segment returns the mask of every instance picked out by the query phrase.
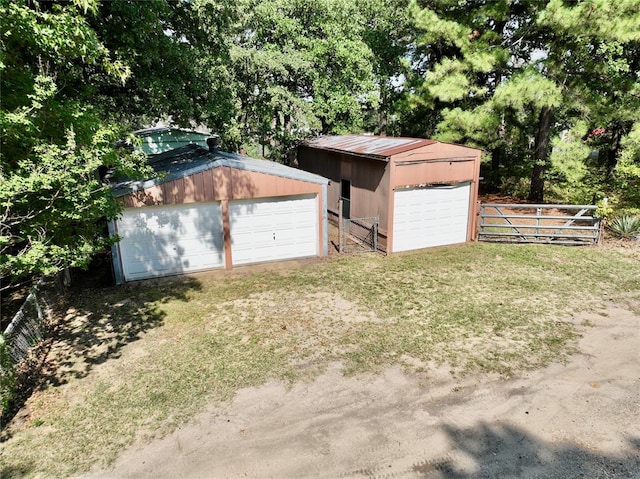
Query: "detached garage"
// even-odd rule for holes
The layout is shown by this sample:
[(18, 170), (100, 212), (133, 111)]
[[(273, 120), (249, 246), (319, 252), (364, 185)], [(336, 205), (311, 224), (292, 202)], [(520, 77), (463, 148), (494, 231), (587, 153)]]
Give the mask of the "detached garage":
[(328, 213), (337, 219), (340, 199), (343, 205), (343, 217), (352, 219), (378, 216), (378, 246), (388, 253), (466, 242), (475, 238), (475, 207), (477, 199), (481, 150), (427, 139), (384, 137), (361, 135), (319, 137), (308, 142), (298, 149), (298, 164), (301, 169), (327, 177), (331, 182), (328, 188)]
[(230, 269), (235, 265), (326, 255), (328, 250), (326, 196), (328, 180), (319, 176), (272, 162), (221, 152), (213, 147), (211, 151), (196, 145), (189, 145), (151, 157), (149, 163), (158, 174), (157, 178), (144, 181), (127, 181), (113, 185), (113, 192), (124, 208), (122, 215), (110, 224), (111, 233), (121, 239), (112, 249), (116, 282), (121, 282), (220, 268)]

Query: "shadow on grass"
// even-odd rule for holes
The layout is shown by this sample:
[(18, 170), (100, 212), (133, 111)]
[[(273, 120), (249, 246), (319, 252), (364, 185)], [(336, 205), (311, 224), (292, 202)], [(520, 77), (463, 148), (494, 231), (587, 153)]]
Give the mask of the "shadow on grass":
[(54, 329), (51, 359), (48, 364), (49, 368), (44, 377), (46, 384), (58, 386), (74, 379), (85, 377), (96, 366), (110, 359), (120, 357), (123, 347), (141, 338), (146, 332), (163, 324), (165, 313), (162, 308), (163, 303), (176, 300), (188, 301), (188, 292), (201, 290), (201, 284), (197, 279), (186, 277), (175, 277), (106, 288), (85, 288), (78, 286), (71, 289), (65, 302), (58, 315), (60, 319)]
[(629, 445), (635, 453), (619, 457), (604, 454), (570, 442), (547, 442), (535, 437), (528, 432), (516, 426), (504, 424), (488, 424), (483, 422), (475, 427), (466, 429), (447, 426), (445, 430), (457, 456), (465, 459), (455, 460), (450, 458), (438, 461), (427, 461), (414, 465), (413, 470), (419, 477), (429, 478), (434, 477), (453, 479), (486, 478), (526, 478), (543, 477), (547, 479), (598, 478), (640, 478), (640, 438), (628, 438)]
[(124, 347), (142, 338), (145, 333), (162, 325), (166, 316), (161, 304), (171, 301), (189, 301), (189, 291), (201, 290), (201, 282), (191, 277), (173, 277), (117, 286), (95, 286), (95, 282), (78, 282), (52, 305), (53, 317), (49, 337), (38, 346), (39, 350), (19, 377), (18, 396), (13, 406), (2, 419), (3, 432), (0, 442), (6, 440), (11, 434), (6, 428), (14, 418), (28, 417), (29, 411), (20, 411), (30, 396), (39, 389), (66, 384), (71, 380), (85, 377), (97, 366), (109, 360), (120, 357)]

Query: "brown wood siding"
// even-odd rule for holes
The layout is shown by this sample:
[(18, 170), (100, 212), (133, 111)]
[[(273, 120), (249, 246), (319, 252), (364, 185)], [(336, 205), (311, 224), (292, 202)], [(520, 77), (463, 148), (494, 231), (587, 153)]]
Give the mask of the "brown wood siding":
[(342, 174), (341, 179), (349, 180), (351, 183), (351, 213), (352, 217), (367, 217), (379, 215), (380, 204), (378, 195), (380, 184), (384, 178), (385, 168), (388, 164), (381, 162), (373, 162), (369, 160), (356, 157), (351, 157), (342, 162)]
[(480, 168), (482, 151), (477, 150), (476, 155), (474, 178), (471, 189), (470, 208), (470, 218), (468, 232), (468, 237), (469, 241), (473, 241), (477, 239), (479, 211), (479, 200), (478, 196), (480, 176)]
[(332, 152), (314, 149), (302, 146), (299, 150), (297, 158), (298, 164), (300, 169), (318, 174), (327, 178), (333, 182), (340, 182), (340, 161), (344, 155), (340, 155)]

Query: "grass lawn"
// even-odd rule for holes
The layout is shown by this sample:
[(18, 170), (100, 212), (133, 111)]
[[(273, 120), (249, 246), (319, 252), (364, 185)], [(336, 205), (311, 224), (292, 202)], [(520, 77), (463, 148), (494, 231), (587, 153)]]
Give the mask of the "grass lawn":
[(270, 268), (248, 269), (137, 283), (121, 287), (75, 290), (64, 312), (50, 356), (49, 385), (29, 400), (27, 414), (6, 430), (0, 458), (0, 477), (66, 477), (112, 461), (120, 451), (138, 439), (163, 435), (188, 420), (209, 402), (229, 400), (238, 388), (260, 384), (274, 377), (292, 381), (312, 379), (332, 361), (342, 362), (346, 374), (374, 372), (394, 363), (418, 372), (445, 365), (455, 374), (497, 373), (505, 377), (563, 359), (574, 350), (577, 332), (571, 315), (612, 301), (640, 312), (640, 248), (473, 244), (384, 257), (376, 255), (336, 258)]

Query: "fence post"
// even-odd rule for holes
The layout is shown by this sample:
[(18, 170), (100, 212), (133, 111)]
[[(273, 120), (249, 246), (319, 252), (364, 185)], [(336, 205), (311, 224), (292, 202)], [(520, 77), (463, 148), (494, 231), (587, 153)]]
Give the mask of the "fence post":
[(339, 215), (338, 221), (339, 243), (339, 253), (343, 253), (343, 227), (344, 229), (343, 220), (343, 200), (339, 198), (338, 207), (338, 217)]
[(378, 225), (379, 217), (376, 217), (373, 226), (373, 253), (377, 252), (378, 229)]

